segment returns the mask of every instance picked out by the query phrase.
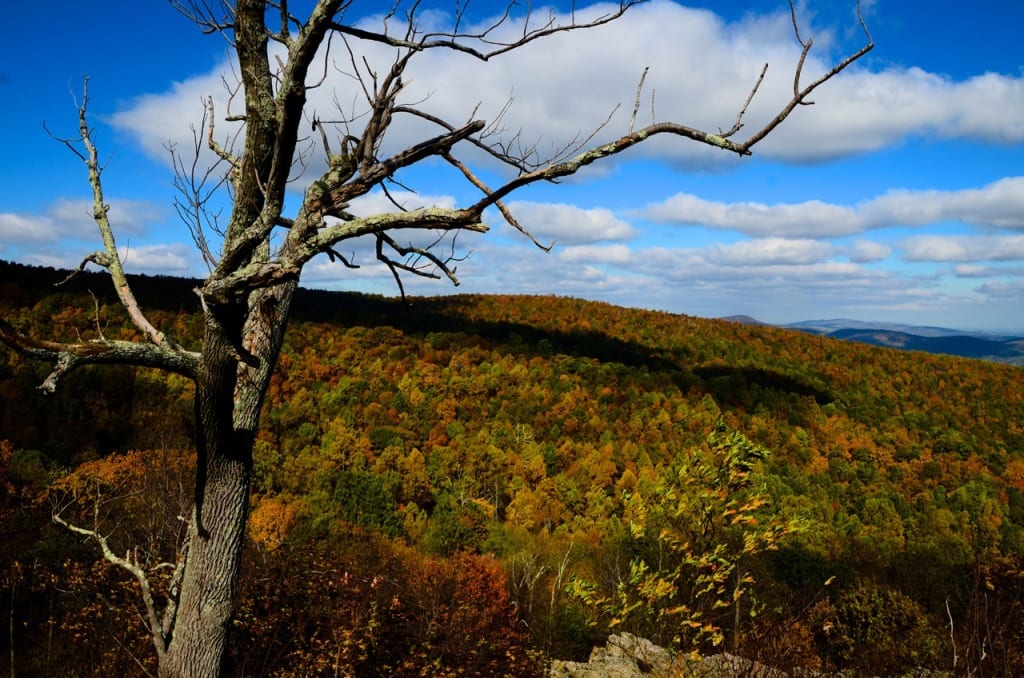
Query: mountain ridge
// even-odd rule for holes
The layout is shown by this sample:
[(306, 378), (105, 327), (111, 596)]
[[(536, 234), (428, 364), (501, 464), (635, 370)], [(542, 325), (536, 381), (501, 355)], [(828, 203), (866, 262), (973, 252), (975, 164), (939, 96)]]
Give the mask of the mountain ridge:
[[(934, 326), (925, 326), (877, 321), (864, 321), (838, 318), (802, 321), (774, 326), (847, 341), (854, 341), (888, 348), (950, 355), (1024, 365), (1024, 337), (1019, 335), (963, 330)], [(734, 315), (720, 319), (749, 325), (772, 325), (746, 315)]]
[[(1024, 336), (1005, 335), (988, 332), (975, 332), (940, 327), (842, 319), (809, 320), (781, 325), (763, 322), (749, 315), (732, 315), (718, 319), (750, 326), (774, 327), (883, 347), (973, 358), (1024, 366)], [(55, 281), (68, 280), (69, 272), (46, 267), (26, 265), (0, 260), (0, 295), (12, 302), (32, 294), (33, 289), (51, 288), (56, 292), (92, 288), (102, 297), (109, 282), (107, 274), (95, 271), (83, 271), (76, 274), (74, 283), (54, 287)], [(169, 310), (185, 310), (199, 305), (193, 291), (199, 284), (199, 280), (173, 276), (129, 275), (131, 279), (140, 281), (146, 288), (148, 305)], [(345, 307), (376, 295), (347, 295), (316, 289), (302, 288), (293, 308), (295, 319), (322, 316), (329, 309), (340, 304), (339, 299), (346, 298)], [(378, 303), (390, 303), (391, 299), (381, 298)]]

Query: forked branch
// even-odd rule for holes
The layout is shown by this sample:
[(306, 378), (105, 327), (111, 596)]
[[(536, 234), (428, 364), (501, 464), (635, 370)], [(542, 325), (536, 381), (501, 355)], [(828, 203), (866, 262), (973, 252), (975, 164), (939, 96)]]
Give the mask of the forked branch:
[(461, 32), (457, 21), (454, 30), (447, 32), (434, 32), (419, 34), (415, 28), (414, 11), (410, 11), (405, 33), (400, 37), (391, 35), (386, 31), (371, 31), (337, 22), (331, 24), (331, 29), (341, 34), (406, 50), (419, 51), (441, 48), (448, 49), (466, 54), (482, 61), (487, 61), (495, 57), (520, 48), (536, 40), (560, 33), (597, 27), (611, 22), (621, 17), (633, 6), (640, 4), (644, 0), (620, 0), (617, 9), (587, 22), (576, 22), (574, 14), (569, 24), (558, 24), (552, 16), (537, 27), (531, 29), (532, 7), (527, 3), (527, 14), (523, 21), (523, 31), (513, 40), (498, 40), (490, 37), (511, 19), (511, 10), (517, 3), (509, 2), (502, 16), (485, 28), (474, 32)]
[(149, 579), (146, 572), (140, 565), (130, 550), (122, 558), (113, 552), (106, 537), (97, 530), (87, 529), (68, 522), (62, 517), (60, 511), (54, 511), (51, 517), (54, 522), (64, 527), (73, 533), (82, 535), (95, 541), (99, 546), (105, 560), (127, 571), (135, 578), (139, 585), (145, 611), (145, 620), (150, 632), (158, 657), (162, 657), (167, 647), (168, 639), (159, 615)]
[(156, 345), (137, 342), (101, 339), (76, 343), (66, 343), (34, 339), (20, 333), (5, 320), (0, 317), (0, 341), (30, 358), (46, 361), (55, 361), (55, 367), (39, 387), (45, 393), (54, 393), (60, 378), (79, 366), (104, 364), (111, 365), (130, 365), (157, 368), (194, 378), (199, 354), (182, 350), (170, 351)]
[(795, 37), (803, 48), (794, 72), (793, 96), (774, 118), (741, 145), (747, 150), (767, 136), (783, 122), (798, 105), (810, 105), (814, 103), (807, 100), (808, 96), (821, 85), (837, 75), (874, 48), (873, 39), (864, 19), (861, 4), (858, 0), (856, 10), (859, 25), (866, 39), (866, 43), (858, 50), (837, 63), (834, 67), (806, 86), (800, 87), (806, 58), (813, 44), (813, 38), (808, 38), (805, 42), (800, 36), (794, 2), (790, 0), (791, 13)]
[[(105, 267), (112, 277), (117, 295), (128, 313), (133, 323), (149, 341), (170, 351), (179, 348), (163, 333), (153, 326), (143, 313), (127, 280), (117, 248), (113, 230), (108, 217), (110, 206), (105, 202), (101, 179), (103, 169), (98, 159), (98, 152), (92, 140), (91, 133), (87, 118), (88, 94), (88, 77), (83, 84), (82, 101), (78, 111), (79, 135), (78, 140), (66, 139), (59, 139), (85, 163), (93, 196), (92, 216), (98, 227), (103, 245), (103, 258), (94, 256), (93, 261)], [(76, 148), (76, 142), (81, 144), (82, 149)]]
[(61, 377), (82, 365), (97, 364), (116, 364), (159, 368), (194, 378), (199, 354), (185, 350), (150, 323), (139, 306), (124, 271), (108, 215), (110, 206), (105, 202), (101, 180), (102, 168), (87, 120), (88, 84), (87, 78), (83, 85), (82, 101), (78, 109), (79, 135), (76, 139), (54, 137), (70, 149), (86, 165), (93, 196), (92, 215), (100, 233), (103, 249), (84, 257), (78, 268), (82, 271), (87, 263), (93, 263), (106, 269), (111, 276), (118, 298), (134, 325), (149, 342), (118, 341), (101, 338), (85, 342), (67, 343), (34, 339), (20, 333), (5, 320), (0, 317), (0, 341), (21, 353), (35, 359), (55, 362), (54, 368), (39, 387), (45, 393), (54, 393)]
[[(761, 70), (729, 129), (714, 133), (673, 122), (656, 122), (634, 131), (646, 70), (638, 85), (628, 133), (606, 144), (577, 152), (574, 156), (528, 167), (524, 160), (510, 155), (506, 146), (483, 142), (484, 123), (471, 135), (463, 134), (469, 126), (457, 127), (415, 106), (395, 104), (395, 96), (400, 88), (367, 91), (377, 123), (370, 138), (377, 139), (383, 131), (376, 129), (381, 119), (390, 122), (393, 113), (413, 115), (436, 124), (449, 133), (412, 147), (385, 163), (369, 164), (363, 159), (363, 172), (351, 183), (325, 191), (307, 204), (313, 211), (331, 215), (329, 205), (342, 210), (354, 196), (364, 193), (381, 180), (381, 174), (390, 177), (395, 170), (431, 155), (441, 155), (484, 195), (464, 211), (479, 218), (487, 207), (495, 206), (508, 223), (545, 249), (514, 217), (503, 202), (514, 191), (540, 181), (553, 181), (576, 173), (588, 165), (626, 150), (657, 135), (679, 136), (742, 156), (751, 155), (753, 147), (786, 120), (797, 106), (810, 104), (808, 97), (820, 86), (841, 72), (872, 49), (873, 41), (857, 4), (858, 20), (866, 38), (865, 45), (809, 84), (801, 85), (806, 58), (813, 44), (811, 39), (804, 40), (800, 35), (795, 8), (790, 2), (795, 36), (802, 48), (794, 72), (794, 90), (791, 98), (772, 119), (741, 142), (730, 139), (744, 126), (744, 119), (765, 78), (767, 63)], [(560, 31), (600, 24), (616, 18), (636, 2), (621, 3), (618, 11), (591, 23), (558, 25), (551, 22), (535, 30), (525, 28), (520, 40), (501, 44), (493, 52), (483, 52), (458, 42), (470, 38), (487, 44), (489, 32), (509, 19), (508, 13), (482, 34), (431, 34), (417, 37), (411, 17), (406, 35), (400, 38), (386, 33), (374, 33), (332, 23), (333, 29), (347, 36), (384, 43), (407, 51), (395, 60), (395, 65), (385, 82), (389, 82), (404, 68), (413, 52), (436, 47), (447, 47), (484, 60), (537, 38)], [(456, 136), (482, 149), (493, 157), (519, 170), (519, 175), (493, 190), (479, 179), (467, 164), (456, 158), (449, 148)], [(318, 236), (322, 249), (361, 230), (348, 223), (341, 227), (324, 229)], [(325, 206), (323, 198), (332, 198)], [(409, 162), (395, 162), (400, 157)]]

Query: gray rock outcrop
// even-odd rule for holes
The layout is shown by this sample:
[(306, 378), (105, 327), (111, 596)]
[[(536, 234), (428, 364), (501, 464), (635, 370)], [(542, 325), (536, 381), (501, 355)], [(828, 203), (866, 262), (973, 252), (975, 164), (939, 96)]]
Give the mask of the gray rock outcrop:
[(744, 658), (727, 654), (720, 654), (704, 658), (695, 659), (682, 655), (675, 655), (647, 640), (628, 633), (609, 636), (607, 645), (593, 649), (588, 663), (554, 660), (549, 671), (548, 678), (735, 678), (741, 676), (745, 678), (785, 678), (787, 674)]

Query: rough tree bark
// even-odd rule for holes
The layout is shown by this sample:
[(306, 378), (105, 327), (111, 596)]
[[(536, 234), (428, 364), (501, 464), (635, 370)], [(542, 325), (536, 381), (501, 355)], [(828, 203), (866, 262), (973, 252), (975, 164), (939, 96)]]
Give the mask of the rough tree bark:
[[(112, 554), (101, 533), (68, 526), (97, 540), (106, 558), (130, 571), (139, 581), (161, 676), (219, 676), (228, 625), (236, 597), (260, 409), (282, 342), (292, 300), (303, 265), (321, 253), (354, 266), (334, 249), (342, 241), (366, 235), (376, 239), (377, 258), (389, 267), (401, 289), (401, 273), (455, 279), (453, 256), (397, 243), (395, 232), (406, 228), (448, 233), (488, 230), (481, 220), (484, 210), (495, 205), (507, 221), (532, 239), (502, 202), (512, 191), (535, 182), (554, 180), (660, 134), (679, 136), (745, 156), (818, 87), (869, 51), (874, 46), (864, 24), (865, 45), (809, 84), (801, 84), (803, 65), (812, 41), (803, 42), (791, 100), (745, 141), (732, 141), (761, 82), (758, 78), (730, 131), (711, 133), (668, 121), (633, 130), (610, 143), (587, 149), (578, 148), (544, 163), (489, 142), (493, 128), (478, 119), (457, 126), (431, 115), (424, 104), (400, 104), (403, 72), (412, 59), (428, 50), (450, 50), (454, 57), (488, 60), (558, 32), (587, 28), (615, 20), (640, 0), (624, 0), (607, 15), (587, 23), (560, 24), (547, 20), (527, 25), (511, 43), (492, 40), (493, 32), (419, 33), (412, 4), (399, 32), (372, 32), (346, 22), (347, 0), (319, 0), (304, 20), (290, 14), (286, 0), (238, 0), (234, 5), (172, 0), (176, 7), (206, 31), (227, 35), (236, 53), (244, 111), (244, 142), (241, 149), (224, 148), (215, 140), (213, 103), (206, 110), (206, 143), (219, 158), (234, 199), (230, 220), (222, 231), (219, 252), (213, 252), (206, 203), (195, 176), (178, 173), (186, 198), (177, 205), (212, 272), (197, 290), (206, 322), (201, 351), (189, 352), (149, 322), (133, 294), (122, 267), (101, 185), (101, 169), (87, 120), (87, 90), (79, 108), (79, 137), (62, 141), (85, 162), (93, 192), (95, 218), (104, 247), (84, 259), (107, 269), (123, 306), (146, 341), (134, 342), (99, 339), (68, 344), (25, 337), (0, 317), (0, 340), (31, 357), (56, 364), (40, 388), (52, 393), (62, 376), (83, 364), (125, 364), (154, 367), (188, 376), (195, 384), (197, 468), (194, 509), (167, 600), (155, 600), (141, 564)], [(305, 106), (308, 90), (321, 85), (322, 76), (308, 72), (332, 34), (338, 44), (367, 41), (391, 46), (397, 54), (387, 73), (375, 73), (366, 62), (351, 61), (367, 112), (364, 117), (330, 125), (311, 118), (326, 155), (327, 170), (309, 185), (294, 217), (283, 215), (286, 185), (296, 163), (300, 124), (311, 124)], [(482, 195), (476, 203), (460, 208), (432, 208), (357, 217), (346, 211), (350, 200), (381, 187), (400, 169), (433, 157), (450, 162)], [(397, 116), (415, 116), (436, 126), (437, 134), (389, 157), (380, 157), (382, 139)], [(456, 152), (471, 146), (514, 169), (517, 176), (498, 188), (487, 187)], [(273, 43), (286, 53), (280, 58), (270, 56)], [(272, 251), (271, 236), (276, 231), (278, 246)], [(510, 20), (507, 13), (492, 29)]]

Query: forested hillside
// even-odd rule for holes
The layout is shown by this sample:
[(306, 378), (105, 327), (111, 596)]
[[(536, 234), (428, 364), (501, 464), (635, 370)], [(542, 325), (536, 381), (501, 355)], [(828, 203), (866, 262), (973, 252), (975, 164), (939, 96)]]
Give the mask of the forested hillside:
[[(771, 665), (891, 675), (917, 667), (1010, 676), (1024, 660), (1024, 369), (990, 362), (885, 349), (771, 327), (744, 325), (556, 297), (462, 296), (400, 300), (308, 290), (300, 296), (263, 417), (242, 589), (230, 659), (235, 675), (539, 675), (547, 658), (582, 658), (611, 631), (628, 630), (677, 649), (705, 654), (726, 649)], [(51, 512), (106, 534), (115, 554), (133, 550), (154, 572), (175, 553), (191, 501), (191, 386), (183, 379), (130, 368), (82, 369), (49, 398), (34, 389), (51, 368), (0, 352), (0, 519), (4, 540), (1, 602), (13, 625), (0, 644), (21, 675), (46, 675), (59, 666), (73, 676), (153, 668), (133, 578), (103, 561), (96, 547), (50, 521)], [(69, 340), (131, 333), (102, 276), (83, 275), (56, 289), (62, 273), (3, 264), (0, 268), (0, 316), (21, 332)], [(190, 281), (150, 278), (137, 281), (135, 292), (155, 323), (195, 339), (201, 321)]]

